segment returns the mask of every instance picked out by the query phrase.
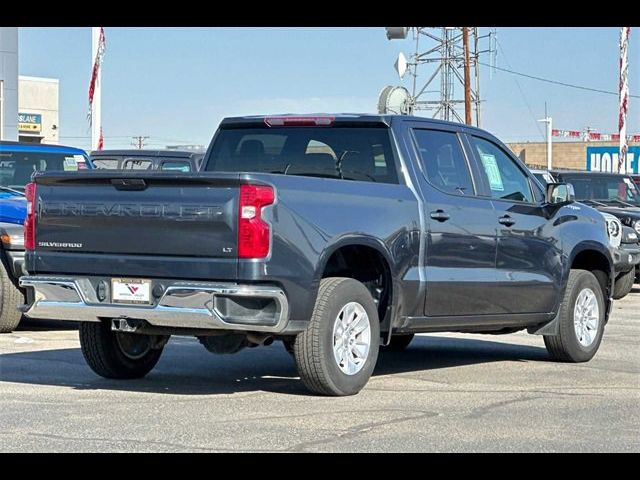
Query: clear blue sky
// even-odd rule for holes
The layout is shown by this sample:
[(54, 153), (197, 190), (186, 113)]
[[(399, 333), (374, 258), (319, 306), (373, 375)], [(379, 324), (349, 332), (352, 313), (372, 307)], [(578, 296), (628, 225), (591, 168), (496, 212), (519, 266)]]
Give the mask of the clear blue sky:
[[(375, 112), (379, 91), (387, 84), (403, 84), (411, 90), (409, 75), (401, 83), (392, 65), (400, 51), (408, 55), (413, 52), (413, 41), (387, 40), (383, 28), (119, 28), (106, 27), (107, 49), (103, 66), (103, 126), (106, 148), (128, 147), (131, 135), (149, 135), (148, 147), (159, 147), (174, 143), (208, 143), (221, 117), (235, 115), (292, 112)], [(543, 83), (497, 71), (490, 80), (488, 68), (482, 68), (483, 126), (505, 141), (541, 140), (542, 125), (534, 121), (543, 116), (545, 100), (556, 128), (579, 129), (590, 126), (604, 133), (617, 132), (618, 97), (581, 91)], [(498, 28), (498, 40), (503, 49), (498, 56), (498, 66), (530, 74), (617, 92), (618, 78), (618, 28)], [(19, 72), (24, 75), (60, 78), (60, 122), (62, 142), (88, 149), (90, 143), (86, 115), (88, 105), (87, 94), (91, 63), (90, 28), (20, 28)], [(629, 56), (631, 94), (640, 95), (640, 29), (632, 29)], [(640, 99), (632, 99), (629, 111), (629, 133), (640, 133)]]

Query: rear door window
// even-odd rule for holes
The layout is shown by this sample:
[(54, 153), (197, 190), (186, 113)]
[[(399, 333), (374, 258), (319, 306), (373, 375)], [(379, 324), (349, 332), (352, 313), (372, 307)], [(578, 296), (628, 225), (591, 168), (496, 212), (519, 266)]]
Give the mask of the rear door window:
[(430, 184), (447, 193), (459, 195), (474, 195), (474, 189), (468, 164), (464, 155), (460, 141), (456, 133), (452, 132), (423, 129), (415, 129), (414, 134), (424, 173)]

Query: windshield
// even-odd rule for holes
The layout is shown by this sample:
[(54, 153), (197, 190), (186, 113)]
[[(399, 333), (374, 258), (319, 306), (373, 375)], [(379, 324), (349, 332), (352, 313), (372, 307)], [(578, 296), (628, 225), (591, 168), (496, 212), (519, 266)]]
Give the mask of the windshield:
[(75, 171), (87, 168), (85, 156), (78, 154), (29, 152), (20, 152), (2, 151), (0, 154), (0, 195), (5, 196), (23, 192), (26, 184), (30, 182), (32, 174), (36, 171), (54, 170)]
[(332, 178), (387, 183), (398, 183), (398, 179), (391, 147), (389, 131), (385, 128), (333, 127), (285, 127), (281, 128), (245, 128), (223, 129), (219, 131), (206, 165), (206, 171), (235, 172), (258, 172)]
[(576, 200), (581, 201), (590, 200), (608, 204), (612, 204), (622, 206), (628, 205), (636, 207), (640, 207), (640, 193), (631, 178), (612, 175), (605, 175), (573, 176), (563, 174), (563, 181), (572, 184), (575, 190)]

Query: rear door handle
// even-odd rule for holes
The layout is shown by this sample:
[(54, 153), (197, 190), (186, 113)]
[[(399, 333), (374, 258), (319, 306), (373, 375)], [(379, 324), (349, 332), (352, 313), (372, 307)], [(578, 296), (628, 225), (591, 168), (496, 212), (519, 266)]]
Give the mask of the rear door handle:
[(510, 227), (514, 225), (516, 223), (514, 219), (508, 215), (503, 215), (505, 216), (500, 217), (498, 221), (499, 223), (508, 227)]
[(430, 217), (435, 220), (440, 222), (444, 222), (450, 219), (450, 215), (445, 212), (444, 211), (439, 209), (430, 213)]

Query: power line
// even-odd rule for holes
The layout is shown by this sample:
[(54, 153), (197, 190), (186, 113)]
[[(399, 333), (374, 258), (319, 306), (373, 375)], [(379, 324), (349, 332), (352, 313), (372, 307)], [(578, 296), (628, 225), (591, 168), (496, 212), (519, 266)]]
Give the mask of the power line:
[[(525, 94), (518, 81), (515, 77), (514, 80), (522, 97), (527, 108), (532, 118), (541, 137), (544, 139), (545, 137), (540, 127), (540, 125), (527, 99)], [(496, 36), (495, 40), (497, 45), (505, 60), (508, 66), (511, 67), (511, 65), (507, 58), (507, 57), (501, 44)]]
[[(508, 73), (544, 82), (567, 87), (588, 91), (605, 94), (618, 96), (620, 94), (616, 92), (599, 89), (573, 84), (527, 74), (499, 67), (481, 62), (477, 62), (484, 66)], [(629, 95), (629, 97), (634, 98), (640, 98), (640, 95)]]
[[(60, 136), (59, 138), (79, 139), (89, 139), (92, 137), (90, 136), (69, 136), (63, 135), (65, 136)], [(131, 137), (127, 135), (122, 135), (124, 136), (103, 136), (103, 138), (131, 138)]]

